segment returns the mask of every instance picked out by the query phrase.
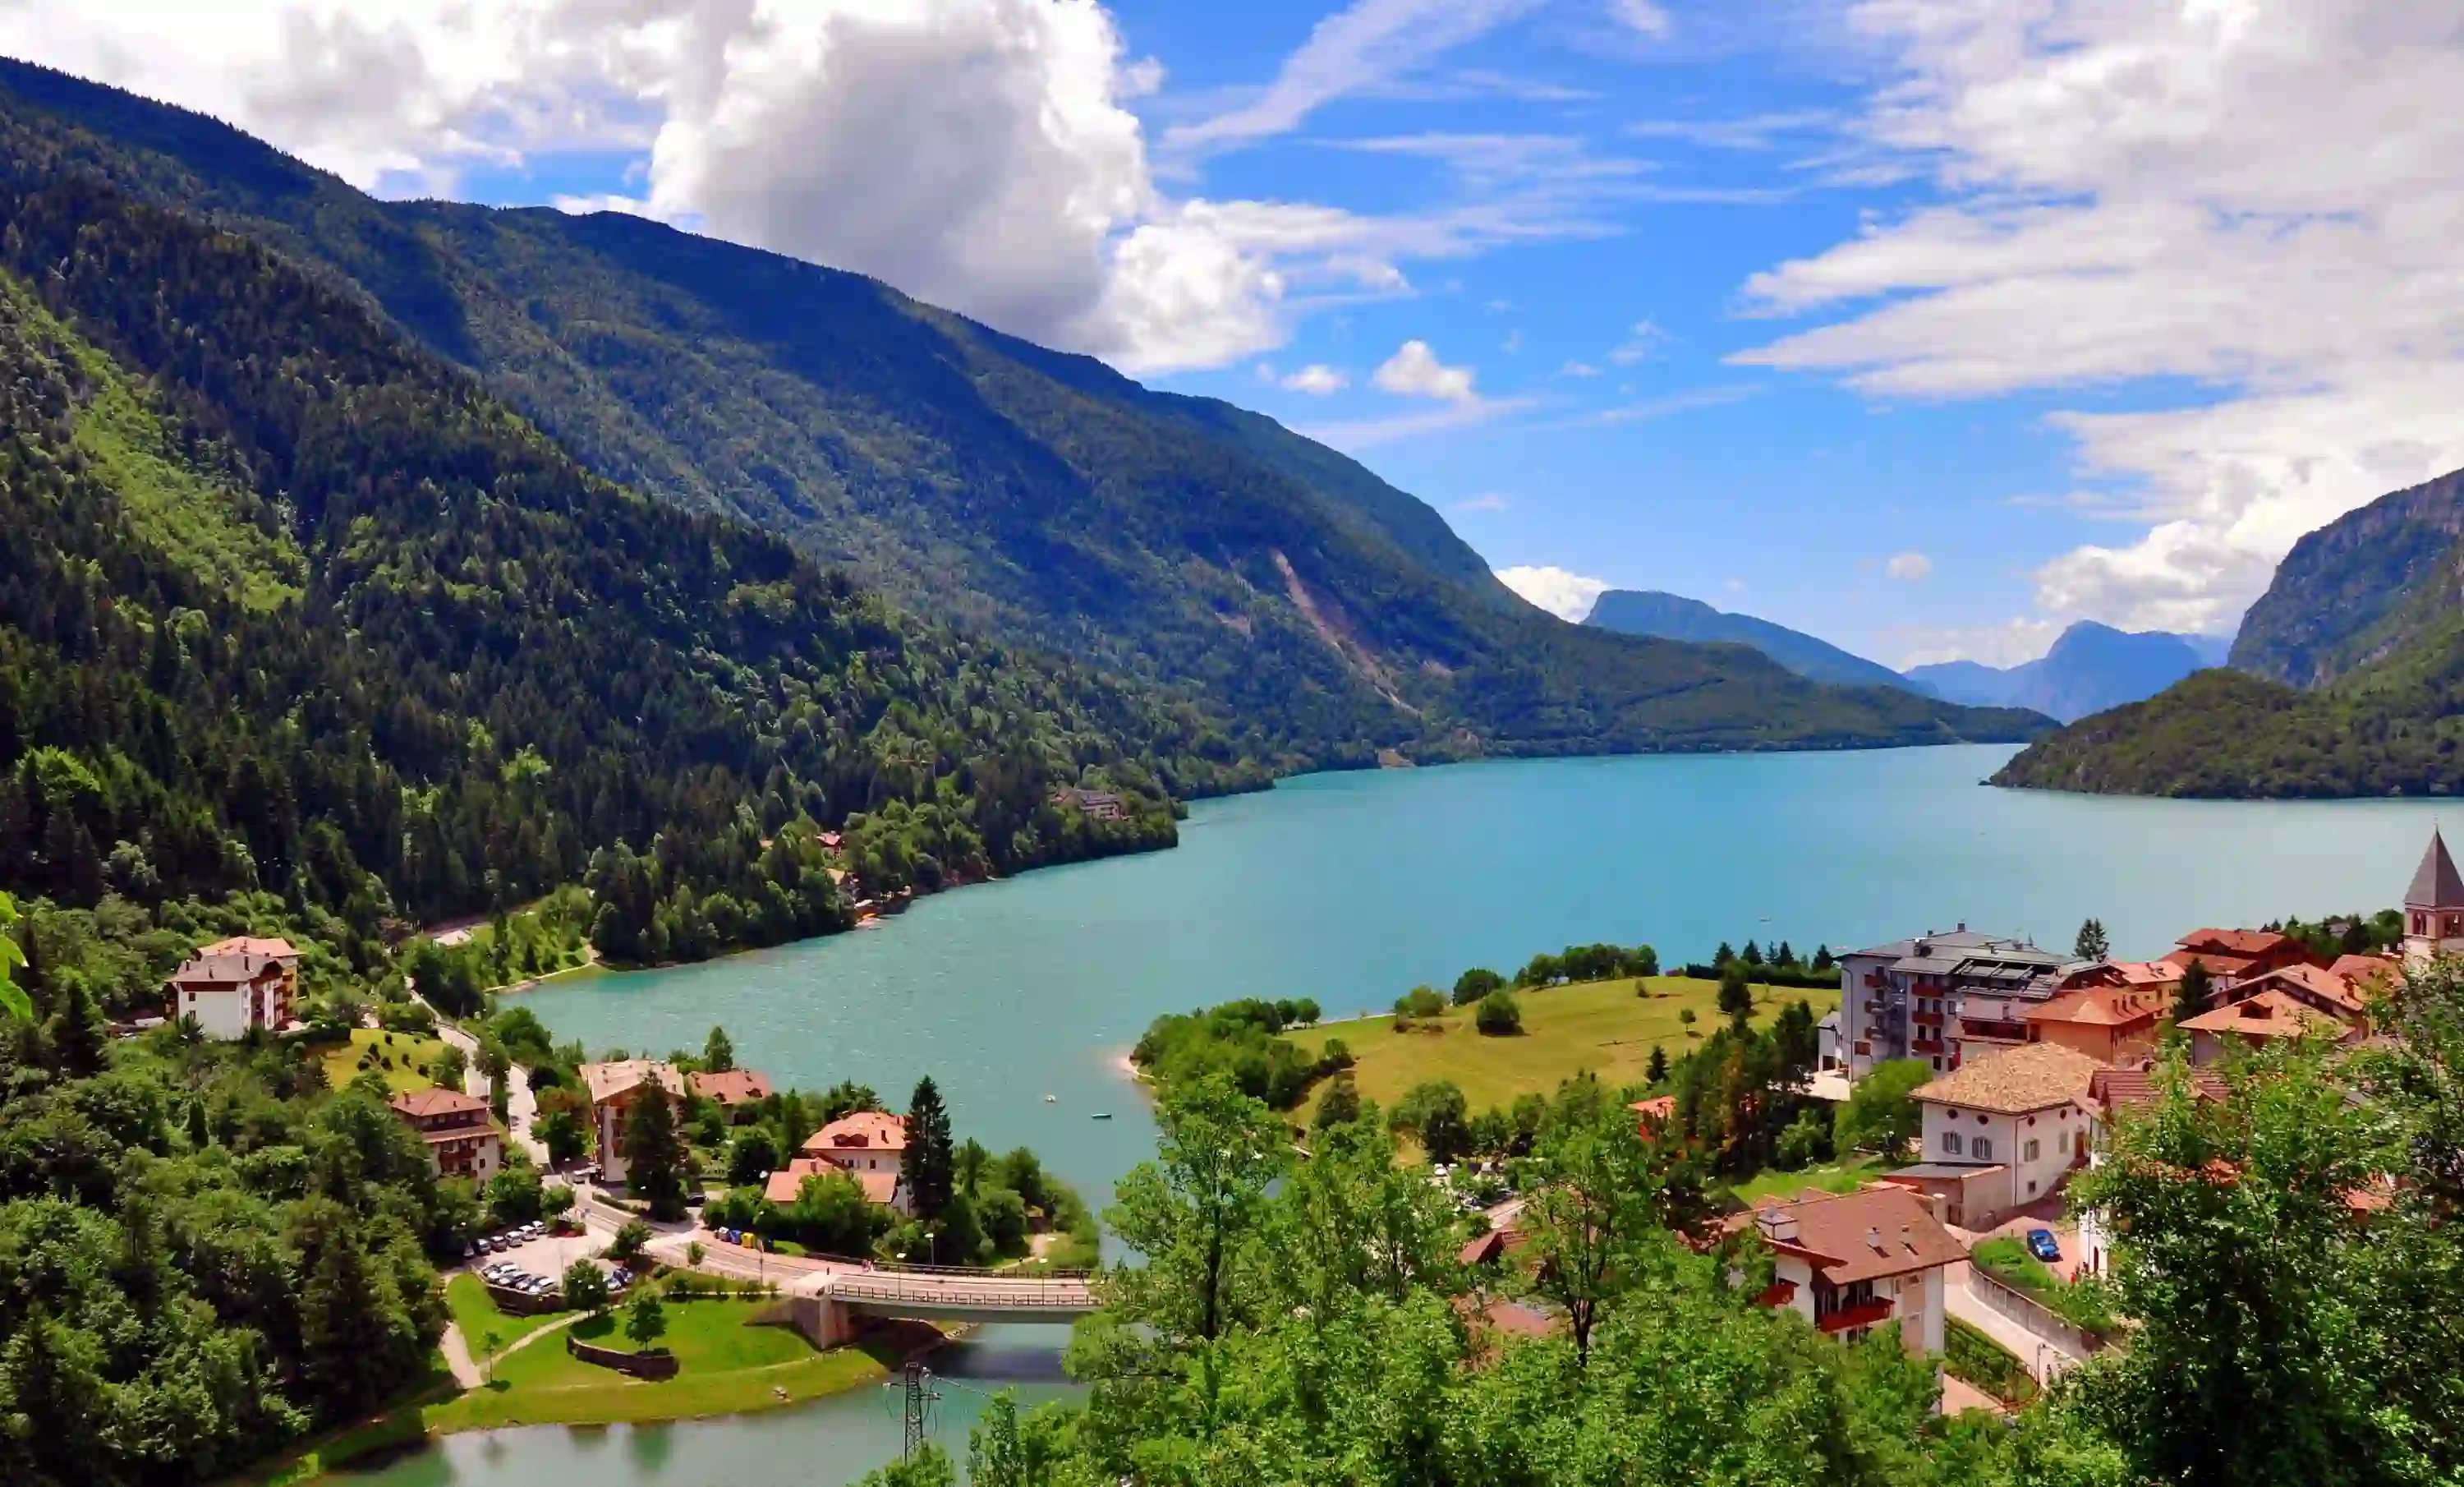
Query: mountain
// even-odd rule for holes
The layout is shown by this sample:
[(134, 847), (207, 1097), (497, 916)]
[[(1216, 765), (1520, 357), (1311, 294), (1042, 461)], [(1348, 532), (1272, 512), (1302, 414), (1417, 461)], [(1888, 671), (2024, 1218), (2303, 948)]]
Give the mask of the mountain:
[(2232, 670), (2204, 671), (2148, 700), (2079, 721), (2022, 751), (1995, 777), (1998, 784), (2102, 792), (2235, 797), (2329, 797), (2453, 794), (2464, 788), (2464, 472), (2382, 498), (2301, 538), (2279, 566), (2268, 590), (2250, 610), (2232, 651)]
[(1622, 633), (1702, 643), (1734, 643), (1751, 647), (1797, 674), (1815, 681), (1843, 686), (1889, 686), (1933, 697), (1931, 689), (1898, 673), (1808, 634), (1753, 616), (1724, 611), (1703, 602), (1665, 592), (1613, 589), (1601, 593), (1584, 624)]
[(774, 533), (906, 610), (1132, 677), (1192, 708), (1233, 764), (1267, 769), (1369, 764), (1386, 749), (1433, 760), (1475, 754), (1853, 745), (2027, 737), (2042, 725), (2023, 713), (1965, 711), (1901, 693), (1823, 690), (1760, 656), (1569, 627), (1511, 595), (1431, 509), (1343, 456), (1228, 405), (1149, 390), (1088, 358), (1052, 352), (910, 300), (880, 283), (629, 217), (374, 200), (213, 121), (25, 64), (0, 64), (0, 111), (23, 143), (149, 204), (195, 213), (315, 270), (529, 419), (599, 476), (674, 507), (733, 518)]
[(2388, 495), (2301, 538), (2280, 563), (2266, 592), (2248, 611), (2230, 658), (2234, 668), (2298, 688), (2323, 686), (2404, 647), (2453, 611), (2464, 574), (2464, 472), (2459, 472)]
[[(488, 910), (579, 878), (595, 891), (599, 945), (615, 959), (675, 960), (845, 926), (818, 824), (845, 824), (847, 862), (873, 888), (936, 882), (1171, 842), (1174, 796), (1264, 781), (1204, 720), (1143, 688), (905, 616), (770, 535), (644, 499), (590, 474), (512, 411), (346, 293), (247, 240), (125, 196), (0, 118), (0, 889), (88, 908), (115, 894), (149, 906), (266, 892), (337, 943), (366, 948), (409, 918)], [(1117, 791), (1125, 818), (1101, 821), (1053, 802), (1060, 786)]]
[(1942, 698), (1969, 705), (2026, 707), (2066, 721), (2152, 696), (2205, 666), (2194, 638), (2162, 632), (2125, 633), (2093, 622), (2079, 622), (2066, 629), (2042, 659), (2009, 668), (1993, 668), (1968, 660), (1910, 667), (1909, 677), (1931, 685)]

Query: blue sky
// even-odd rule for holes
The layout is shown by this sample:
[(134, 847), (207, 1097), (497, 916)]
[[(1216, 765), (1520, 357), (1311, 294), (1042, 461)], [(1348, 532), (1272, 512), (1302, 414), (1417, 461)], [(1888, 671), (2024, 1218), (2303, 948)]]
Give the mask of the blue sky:
[(1234, 400), (1338, 445), (1437, 507), (1510, 582), (1570, 614), (1600, 585), (1670, 589), (1796, 626), (1888, 661), (2028, 658), (2070, 620), (2226, 632), (2298, 535), (2381, 493), (2464, 464), (2464, 290), (2450, 267), (2464, 205), (2464, 122), (2402, 103), (2464, 86), (2464, 27), (2439, 11), (2327, 0), (638, 0), (615, 11), (587, 0), (232, 0), (224, 7), (28, 0), (0, 17), (0, 47), (218, 113), (375, 190), (633, 211), (876, 276), (1020, 334), (1099, 355), (1160, 386)]

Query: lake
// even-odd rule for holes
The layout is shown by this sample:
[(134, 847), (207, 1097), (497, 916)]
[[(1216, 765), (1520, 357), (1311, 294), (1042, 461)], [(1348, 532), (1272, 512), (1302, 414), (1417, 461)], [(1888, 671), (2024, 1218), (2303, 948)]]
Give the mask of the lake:
[[(2218, 803), (2072, 796), (1980, 788), (2013, 749), (1996, 745), (1863, 752), (1527, 761), (1303, 777), (1266, 793), (1194, 805), (1175, 852), (1057, 868), (928, 899), (882, 926), (711, 964), (547, 987), (523, 998), (561, 1037), (644, 1054), (699, 1048), (714, 1022), (728, 1028), (741, 1063), (805, 1089), (856, 1077), (900, 1106), (918, 1076), (932, 1074), (946, 1095), (957, 1131), (999, 1149), (1028, 1143), (1100, 1207), (1113, 1179), (1150, 1152), (1154, 1127), (1119, 1059), (1154, 1015), (1247, 995), (1314, 997), (1331, 1017), (1384, 1008), (1417, 982), (1445, 984), (1473, 964), (1510, 972), (1535, 952), (1595, 940), (1657, 945), (1665, 963), (1708, 959), (1719, 941), (1847, 947), (1963, 922), (2067, 948), (2084, 917), (2101, 918), (2121, 957), (2154, 957), (2189, 928), (2387, 907), (2402, 897), (2440, 805), (2422, 801)], [(386, 1487), (515, 1487), (586, 1466), (614, 1482), (808, 1479), (831, 1487), (894, 1454), (898, 1432), (856, 1429), (877, 1404), (846, 1400), (777, 1415), (617, 1432), (521, 1432), (454, 1442), (380, 1474)], [(693, 1462), (770, 1461), (765, 1473), (687, 1467), (686, 1453), (740, 1451)]]

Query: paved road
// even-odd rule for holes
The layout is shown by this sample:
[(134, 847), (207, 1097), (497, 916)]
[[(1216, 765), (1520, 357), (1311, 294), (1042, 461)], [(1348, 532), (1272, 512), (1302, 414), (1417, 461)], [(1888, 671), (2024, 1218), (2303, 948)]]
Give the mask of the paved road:
[[(517, 1063), (510, 1066), (507, 1076), (507, 1114), (513, 1139), (543, 1172), (550, 1166), (548, 1149), (532, 1132), (538, 1105), (525, 1070)], [(468, 1062), (464, 1093), (485, 1100), (492, 1097), (489, 1081), (476, 1066), (478, 1044), (473, 1035), (439, 1018), (436, 1031), (441, 1040), (462, 1051)], [(428, 1004), (413, 991), (414, 999)]]
[(2013, 1354), (2041, 1384), (2084, 1360), (2071, 1349), (2066, 1341), (2036, 1333), (1979, 1298), (1970, 1287), (1971, 1265), (1961, 1261), (1946, 1268), (1944, 1285), (1947, 1314), (1980, 1329)]

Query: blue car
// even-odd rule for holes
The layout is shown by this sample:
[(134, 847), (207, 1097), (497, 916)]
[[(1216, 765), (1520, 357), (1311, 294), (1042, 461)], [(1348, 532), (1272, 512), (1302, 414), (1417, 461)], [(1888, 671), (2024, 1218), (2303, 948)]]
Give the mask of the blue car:
[(2049, 1263), (2057, 1261), (2062, 1257), (2055, 1236), (2049, 1230), (2039, 1228), (2028, 1231), (2024, 1236), (2027, 1249), (2036, 1259)]

